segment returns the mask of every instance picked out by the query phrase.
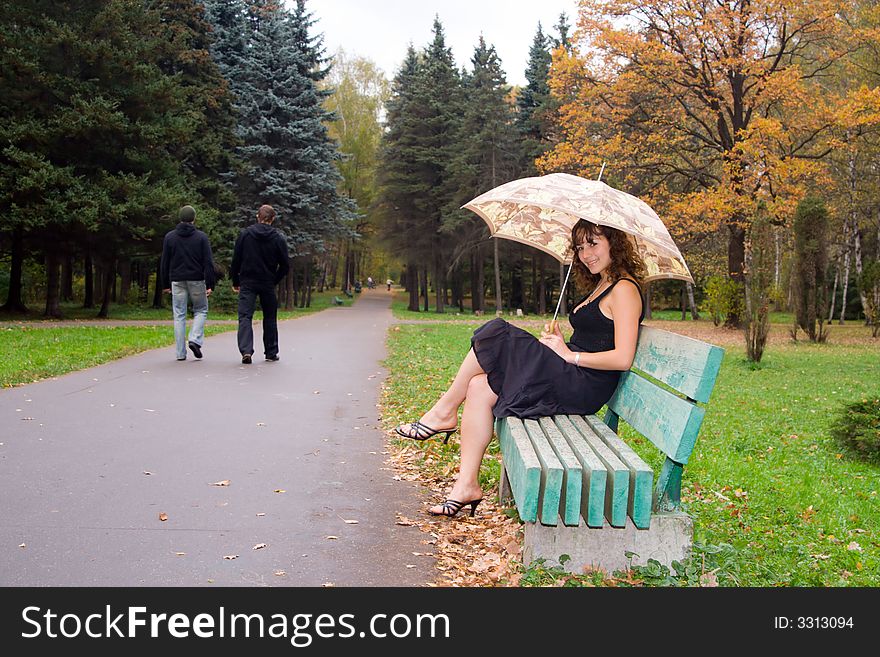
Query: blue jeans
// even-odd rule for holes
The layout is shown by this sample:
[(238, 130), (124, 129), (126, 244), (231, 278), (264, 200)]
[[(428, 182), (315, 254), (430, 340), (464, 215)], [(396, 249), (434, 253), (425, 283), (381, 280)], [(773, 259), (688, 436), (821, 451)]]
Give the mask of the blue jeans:
[(188, 303), (192, 302), (193, 314), (193, 321), (188, 340), (202, 346), (204, 339), (204, 329), (208, 311), (208, 304), (205, 281), (175, 281), (171, 283), (172, 297), (172, 307), (177, 360), (186, 359), (186, 320)]

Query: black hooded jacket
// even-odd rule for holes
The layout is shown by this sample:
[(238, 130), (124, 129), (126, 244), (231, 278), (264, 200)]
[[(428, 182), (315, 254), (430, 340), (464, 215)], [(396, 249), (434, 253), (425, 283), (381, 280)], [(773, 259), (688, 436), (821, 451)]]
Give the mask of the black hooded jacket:
[(232, 285), (237, 288), (242, 284), (253, 286), (277, 285), (286, 275), (289, 269), (287, 244), (282, 234), (269, 224), (257, 223), (242, 230), (235, 244), (231, 269)]
[(172, 282), (205, 280), (206, 289), (213, 289), (216, 281), (212, 253), (208, 237), (204, 232), (197, 230), (193, 224), (188, 222), (181, 222), (165, 235), (160, 270), (162, 289), (169, 289)]

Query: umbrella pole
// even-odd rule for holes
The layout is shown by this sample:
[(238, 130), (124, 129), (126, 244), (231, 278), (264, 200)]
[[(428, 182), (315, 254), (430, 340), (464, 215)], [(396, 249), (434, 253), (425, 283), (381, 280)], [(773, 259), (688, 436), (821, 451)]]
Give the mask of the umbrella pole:
[(551, 333), (555, 329), (557, 317), (561, 306), (561, 302), (566, 289), (569, 278), (573, 265), (573, 260), (570, 265), (561, 289), (558, 302), (555, 310), (553, 318), (550, 325), (551, 329)]

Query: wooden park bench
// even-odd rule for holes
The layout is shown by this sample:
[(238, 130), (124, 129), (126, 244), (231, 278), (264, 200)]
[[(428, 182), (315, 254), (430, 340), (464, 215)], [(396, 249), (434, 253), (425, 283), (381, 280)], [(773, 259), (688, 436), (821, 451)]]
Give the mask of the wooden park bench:
[(334, 296), (332, 301), (333, 305), (341, 306), (344, 305), (344, 301), (338, 296)]
[[(655, 559), (666, 566), (689, 555), (694, 527), (691, 518), (679, 507), (682, 470), (693, 450), (705, 412), (704, 404), (708, 402), (723, 356), (722, 348), (662, 330), (641, 326), (632, 370), (622, 374), (617, 390), (609, 402), (603, 420), (597, 416), (557, 416), (526, 420), (504, 417), (495, 422), (504, 465), (501, 486), (502, 502), (514, 501), (524, 526), (523, 564), (540, 558), (576, 573), (587, 567), (601, 568), (609, 572)], [(658, 475), (617, 434), (619, 418), (651, 442), (667, 456)]]

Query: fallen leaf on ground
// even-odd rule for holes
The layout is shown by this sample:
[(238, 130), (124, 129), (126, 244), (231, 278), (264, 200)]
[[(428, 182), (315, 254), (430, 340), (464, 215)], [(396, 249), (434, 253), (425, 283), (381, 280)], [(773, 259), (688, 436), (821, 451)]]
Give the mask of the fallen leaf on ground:
[(143, 474), (148, 476), (153, 474), (152, 472), (148, 471), (143, 471)]
[(705, 573), (701, 575), (700, 580), (700, 586), (705, 587), (717, 587), (718, 585), (716, 573), (714, 571), (710, 571)]
[(265, 423), (261, 422), (259, 422), (255, 425), (258, 426), (265, 426)]
[(862, 550), (861, 546), (856, 542), (854, 541), (849, 544), (848, 543), (847, 549), (850, 551), (862, 551)]
[(335, 587), (335, 584), (331, 582), (326, 582), (321, 585), (324, 587)]
[(214, 482), (209, 484), (209, 485), (214, 486), (229, 486), (231, 482), (229, 481), (231, 480), (222, 480), (220, 481)]
[(252, 549), (255, 550), (257, 550), (262, 549), (267, 547), (267, 544), (265, 543), (259, 543), (255, 545), (254, 545)]
[(282, 489), (276, 489), (272, 492), (279, 493), (286, 493), (286, 490)]
[(26, 543), (23, 543), (19, 545), (20, 548), (24, 548), (26, 547)]
[(167, 521), (168, 517), (166, 513), (162, 512), (164, 513), (160, 513), (159, 516), (158, 515), (160, 521)]
[(277, 576), (281, 577), (282, 576), (286, 576), (287, 572), (283, 570), (279, 570), (275, 572), (274, 575)]
[(338, 536), (333, 535), (332, 535), (325, 536), (325, 539), (330, 540), (337, 540), (338, 538)]
[(257, 517), (262, 517), (266, 515), (266, 514), (261, 512), (256, 514)]
[(155, 412), (155, 410), (153, 409), (144, 409), (144, 411), (149, 412)]
[(225, 560), (232, 560), (237, 559), (239, 555), (227, 555), (222, 558)]
[(187, 554), (184, 552), (175, 552), (175, 555), (178, 556), (184, 556)]

